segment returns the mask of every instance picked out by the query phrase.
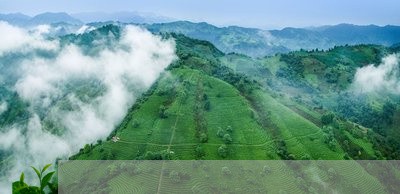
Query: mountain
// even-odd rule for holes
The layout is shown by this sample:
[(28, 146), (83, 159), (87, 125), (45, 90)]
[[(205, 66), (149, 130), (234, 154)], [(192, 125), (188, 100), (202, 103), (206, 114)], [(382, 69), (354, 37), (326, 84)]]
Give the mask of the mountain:
[(399, 38), (400, 32), (400, 27), (391, 25), (387, 25), (382, 27), (374, 25), (363, 26), (359, 26), (350, 24), (341, 24), (337, 25), (318, 29), (315, 31), (319, 32), (330, 39), (333, 40), (339, 44), (378, 44), (388, 46), (392, 45), (392, 44), (400, 42)]
[(349, 45), (364, 44), (378, 44), (388, 46), (400, 42), (400, 26), (383, 26), (383, 27), (372, 25), (366, 26), (362, 26), (347, 24), (342, 24), (331, 26), (326, 26), (314, 28), (285, 28), (281, 30), (265, 30), (232, 26), (228, 27), (218, 27), (205, 23), (195, 23), (184, 21), (179, 22), (165, 23), (161, 24), (145, 25), (149, 30), (156, 32), (171, 32), (180, 33), (193, 38), (205, 40), (212, 42), (217, 48), (226, 53), (234, 52), (248, 55), (254, 57), (259, 57), (303, 49), (309, 50), (316, 49), (328, 49), (337, 46), (349, 44)]
[(14, 24), (19, 26), (26, 25), (29, 21), (31, 18), (32, 17), (19, 13), (12, 13), (8, 14), (0, 14), (0, 20), (5, 21), (11, 24)]
[(174, 20), (174, 19), (153, 14), (148, 13), (128, 12), (116, 12), (112, 13), (98, 12), (83, 12), (85, 13), (80, 13), (72, 14), (73, 17), (77, 18), (86, 23), (99, 22), (116, 21), (124, 23), (135, 23), (139, 24), (144, 23), (152, 24), (153, 23), (161, 23), (170, 22)]
[[(318, 40), (324, 40), (328, 43), (336, 45), (343, 45), (348, 44), (352, 45), (359, 44), (378, 44), (388, 46), (399, 42), (400, 27), (396, 26), (387, 25), (382, 27), (374, 25), (362, 26), (350, 24), (337, 24), (339, 25), (317, 27), (315, 28), (304, 29), (302, 28), (285, 28), (281, 30), (271, 30), (272, 35), (280, 39), (291, 39), (294, 41), (299, 41), (302, 39), (307, 40), (311, 40), (311, 38)], [(324, 48), (323, 44), (318, 46)], [(307, 47), (303, 47), (304, 49)], [(313, 41), (309, 42), (312, 43)]]
[(56, 13), (47, 12), (34, 16), (30, 21), (31, 25), (47, 24), (58, 23), (65, 23), (78, 25), (83, 24), (81, 21), (75, 18), (74, 18), (66, 13), (62, 12)]
[(57, 13), (47, 12), (45, 13), (39, 14), (33, 17), (18, 13), (12, 14), (0, 14), (0, 20), (6, 21), (7, 22), (13, 25), (24, 27), (30, 27), (43, 24), (58, 24), (56, 23), (62, 24), (60, 23), (71, 25), (82, 25), (83, 23), (79, 20), (70, 16), (66, 13), (62, 12)]
[(64, 25), (65, 31), (55, 34), (62, 35), (77, 32), (76, 26), (85, 23), (95, 28), (108, 24), (115, 24), (124, 25), (130, 23), (139, 24), (151, 31), (155, 33), (180, 33), (192, 38), (209, 41), (222, 51), (226, 53), (235, 53), (244, 54), (253, 57), (259, 57), (270, 56), (280, 53), (285, 53), (302, 49), (308, 50), (319, 49), (327, 49), (342, 45), (375, 44), (390, 46), (400, 42), (400, 27), (391, 25), (383, 26), (370, 25), (364, 26), (345, 24), (307, 28), (295, 28), (289, 27), (278, 30), (265, 30), (253, 28), (247, 28), (235, 26), (219, 27), (204, 22), (196, 23), (185, 21), (174, 21), (175, 19), (147, 13), (129, 12), (117, 12), (113, 13), (95, 12), (76, 13), (71, 16), (65, 13), (51, 13), (47, 12), (36, 16), (32, 18), (21, 14), (12, 14), (0, 15), (0, 19), (15, 25), (26, 27), (42, 24), (54, 24)]
[(220, 50), (227, 53), (234, 52), (246, 54), (252, 56), (259, 56), (272, 55), (276, 53), (291, 51), (289, 49), (281, 45), (275, 44), (275, 38), (267, 31), (251, 28), (245, 28), (233, 26), (220, 28), (203, 22), (201, 23), (196, 23), (185, 21), (177, 21), (179, 22), (163, 23), (161, 24), (145, 25), (146, 28), (153, 32), (168, 32), (181, 33), (192, 38), (210, 41), (212, 43)]

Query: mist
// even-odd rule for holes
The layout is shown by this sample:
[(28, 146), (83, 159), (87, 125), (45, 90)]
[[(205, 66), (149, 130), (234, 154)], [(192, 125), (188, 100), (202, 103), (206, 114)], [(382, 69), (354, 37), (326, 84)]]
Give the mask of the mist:
[[(0, 30), (2, 34), (0, 38), (0, 56), (15, 52), (22, 53), (34, 53), (33, 51), (38, 49), (56, 53), (55, 57), (46, 57), (37, 55), (26, 57), (15, 65), (14, 76), (18, 78), (11, 87), (24, 102), (28, 103), (29, 118), (26, 123), (15, 123), (0, 129), (0, 151), (12, 151), (12, 160), (7, 167), (6, 176), (0, 178), (0, 188), (7, 188), (6, 192), (11, 192), (11, 181), (17, 180), (21, 172), (29, 173), (31, 170), (29, 166), (42, 166), (48, 163), (52, 163), (58, 158), (66, 158), (77, 152), (86, 144), (94, 143), (97, 139), (105, 139), (121, 121), (140, 94), (148, 89), (170, 63), (176, 59), (175, 50), (175, 43), (172, 39), (166, 40), (143, 29), (135, 26), (124, 26), (120, 37), (111, 48), (103, 47), (94, 55), (88, 55), (83, 52), (80, 47), (74, 44), (61, 45), (58, 39), (49, 40), (43, 36), (50, 31), (49, 26), (37, 26), (37, 30), (29, 31), (0, 22)], [(0, 100), (0, 115), (8, 109), (13, 109)], [(45, 126), (45, 122), (55, 124), (54, 129)], [(28, 173), (28, 183), (32, 180)], [(0, 75), (0, 77), (6, 77), (10, 75)]]
[(9, 105), (5, 102), (1, 102), (0, 100), (0, 115), (4, 113), (6, 110), (7, 112), (8, 106)]
[(382, 59), (382, 62), (378, 65), (370, 64), (372, 65), (365, 66), (357, 69), (354, 79), (353, 87), (356, 92), (361, 93), (386, 92), (393, 94), (400, 94), (400, 79), (399, 58), (399, 54), (390, 54)]

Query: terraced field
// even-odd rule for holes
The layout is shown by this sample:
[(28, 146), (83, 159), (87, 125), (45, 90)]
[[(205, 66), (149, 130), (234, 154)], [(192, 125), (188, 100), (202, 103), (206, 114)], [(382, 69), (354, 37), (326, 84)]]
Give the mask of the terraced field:
[[(196, 148), (201, 147), (203, 154), (202, 159), (278, 159), (276, 143), (279, 139), (286, 142), (288, 150), (294, 157), (299, 159), (306, 154), (313, 158), (334, 159), (342, 159), (344, 154), (340, 146), (332, 152), (323, 141), (323, 131), (313, 123), (277, 101), (264, 91), (256, 90), (252, 94), (261, 107), (268, 111), (271, 115), (263, 115), (255, 110), (253, 106), (236, 88), (221, 80), (207, 75), (199, 71), (191, 69), (175, 69), (160, 80), (152, 95), (136, 109), (127, 120), (126, 125), (116, 131), (115, 136), (120, 138), (117, 142), (107, 141), (94, 147), (91, 152), (79, 155), (77, 159), (89, 159), (104, 158), (110, 151), (117, 159), (133, 159), (140, 156), (144, 156), (147, 152), (156, 152), (167, 151), (174, 159), (192, 159), (196, 157)], [(268, 128), (262, 127), (255, 117), (268, 117), (270, 122), (280, 130), (279, 136), (273, 136)], [(201, 104), (197, 96), (206, 96), (209, 106), (207, 110), (203, 108), (196, 110), (196, 103)], [(203, 143), (199, 138), (198, 131), (199, 125), (205, 125), (207, 140)], [(228, 154), (222, 158), (218, 152), (218, 147), (226, 144)], [(231, 142), (226, 142), (223, 138), (218, 136), (218, 130), (231, 136)], [(165, 117), (160, 117), (160, 106), (165, 107)], [(226, 128), (230, 128), (229, 133)]]
[[(111, 193), (310, 193), (314, 192), (321, 193), (388, 193), (392, 187), (398, 187), (390, 182), (381, 182), (379, 173), (365, 171), (363, 167), (366, 163), (359, 164), (355, 161), (287, 161), (278, 160), (262, 161), (237, 160), (233, 161), (220, 160), (206, 161), (170, 160), (168, 161), (66, 161), (61, 163), (59, 179), (61, 193), (84, 193), (94, 189)], [(371, 167), (391, 168), (393, 172), (400, 172), (395, 163), (391, 162), (383, 164), (378, 161), (368, 162)]]

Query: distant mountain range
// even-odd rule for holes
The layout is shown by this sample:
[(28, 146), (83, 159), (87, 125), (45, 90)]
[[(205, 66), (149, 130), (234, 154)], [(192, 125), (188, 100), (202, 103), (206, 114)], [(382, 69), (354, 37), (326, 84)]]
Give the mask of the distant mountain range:
[(159, 16), (149, 13), (127, 12), (104, 13), (106, 12), (89, 12), (72, 14), (70, 15), (64, 12), (54, 13), (50, 12), (46, 12), (32, 17), (19, 13), (4, 14), (0, 14), (0, 20), (6, 21), (14, 25), (23, 26), (31, 26), (43, 24), (49, 24), (64, 23), (74, 25), (81, 25), (85, 23), (99, 22), (103, 22), (116, 21), (124, 23), (136, 23), (140, 24), (144, 23), (153, 24), (151, 23), (170, 22), (175, 20), (167, 17)]
[[(327, 49), (338, 45), (375, 44), (387, 46), (391, 46), (400, 42), (400, 26), (396, 26), (388, 25), (383, 27), (374, 25), (362, 26), (350, 24), (341, 24), (337, 25), (308, 28), (293, 28), (289, 27), (279, 30), (265, 30), (253, 28), (247, 28), (235, 26), (223, 27), (219, 27), (203, 22), (199, 23), (195, 23), (187, 21), (175, 21), (171, 18), (150, 14), (146, 14), (134, 12), (118, 12), (114, 13), (94, 12), (78, 13), (71, 16), (66, 13), (52, 13), (48, 12), (31, 17), (20, 13), (6, 14), (0, 14), (0, 19), (14, 25), (25, 27), (33, 26), (41, 24), (61, 25), (63, 34), (72, 33), (76, 33), (80, 26), (85, 25), (96, 27), (103, 25), (117, 22), (121, 25), (128, 23), (139, 24), (155, 33), (166, 32), (180, 33), (189, 37), (209, 41), (222, 51), (228, 53), (239, 53), (248, 55), (254, 57), (259, 57), (303, 49), (307, 50), (318, 49)], [(68, 26), (75, 26), (74, 28)]]
[(155, 23), (162, 23), (176, 21), (176, 19), (170, 18), (168, 17), (160, 16), (150, 13), (128, 12), (116, 12), (112, 13), (98, 12), (86, 12), (82, 13), (72, 14), (73, 17), (77, 18), (86, 23), (97, 22), (118, 21), (118, 22), (127, 23), (137, 23), (139, 24), (146, 23), (150, 24)]
[(313, 28), (285, 28), (281, 30), (266, 30), (251, 28), (246, 28), (234, 26), (224, 27), (218, 27), (205, 23), (194, 23), (186, 21), (175, 22), (149, 25), (145, 27), (154, 32), (170, 32), (181, 33), (190, 37), (210, 41), (221, 50), (228, 53), (232, 52), (245, 54), (250, 56), (257, 57), (296, 50), (304, 49), (308, 50), (315, 49), (327, 49), (339, 45), (374, 44), (390, 46), (400, 42), (400, 26), (391, 26), (389, 25), (381, 27), (375, 25), (361, 26), (349, 24), (342, 24), (330, 26), (325, 26)]
[(21, 26), (31, 26), (43, 24), (68, 23), (66, 24), (76, 25), (80, 25), (84, 23), (78, 19), (75, 18), (66, 13), (62, 12), (56, 13), (47, 12), (45, 13), (39, 14), (33, 17), (28, 16), (20, 13), (4, 14), (0, 14), (0, 20), (2, 20), (14, 25)]

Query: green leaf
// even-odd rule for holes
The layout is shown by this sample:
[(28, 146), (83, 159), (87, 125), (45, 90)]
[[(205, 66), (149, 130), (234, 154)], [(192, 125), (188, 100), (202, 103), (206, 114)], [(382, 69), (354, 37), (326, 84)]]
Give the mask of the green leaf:
[(21, 190), (23, 190), (23, 189), (28, 187), (29, 186), (25, 183), (21, 183), (20, 181), (16, 181), (12, 183), (12, 192), (13, 194), (17, 194), (22, 193)]
[(40, 180), (41, 178), (41, 172), (40, 174), (39, 169), (38, 171), (35, 167), (31, 166), (31, 167), (36, 173), (39, 178)]
[(55, 172), (54, 170), (53, 172), (51, 172), (45, 175), (42, 180), (41, 185), (41, 186), (42, 191), (44, 187), (46, 187), (52, 177)]
[(26, 187), (22, 189), (18, 192), (16, 193), (21, 194), (40, 194), (44, 192), (40, 191), (40, 188), (33, 186), (28, 186), (30, 187)]
[(41, 172), (42, 174), (49, 166), (50, 168), (51, 164), (46, 164), (48, 165), (44, 166)]
[(24, 181), (24, 173), (22, 171), (20, 178), (20, 182), (23, 183)]

